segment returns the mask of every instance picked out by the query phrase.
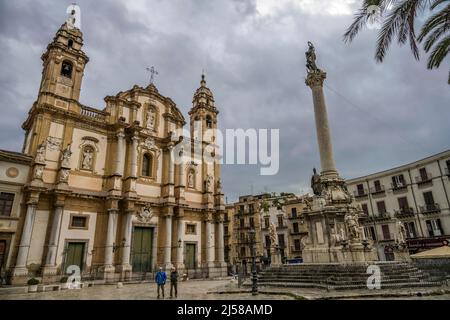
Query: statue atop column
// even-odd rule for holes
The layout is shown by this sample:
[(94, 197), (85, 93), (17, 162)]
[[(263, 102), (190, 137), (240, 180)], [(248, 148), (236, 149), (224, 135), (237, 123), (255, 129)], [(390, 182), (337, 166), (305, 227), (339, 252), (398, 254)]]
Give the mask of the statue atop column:
[(306, 66), (308, 71), (308, 73), (317, 73), (322, 71), (317, 67), (316, 62), (316, 55), (314, 45), (310, 42), (308, 41), (309, 50), (305, 53), (307, 62)]

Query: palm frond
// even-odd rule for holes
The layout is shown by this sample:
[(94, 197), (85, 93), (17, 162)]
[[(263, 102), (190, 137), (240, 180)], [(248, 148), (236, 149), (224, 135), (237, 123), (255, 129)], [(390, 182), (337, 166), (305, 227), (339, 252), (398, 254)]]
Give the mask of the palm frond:
[(427, 66), (429, 69), (438, 68), (448, 53), (450, 49), (450, 35), (448, 35), (436, 44), (436, 45), (430, 54), (428, 61)]

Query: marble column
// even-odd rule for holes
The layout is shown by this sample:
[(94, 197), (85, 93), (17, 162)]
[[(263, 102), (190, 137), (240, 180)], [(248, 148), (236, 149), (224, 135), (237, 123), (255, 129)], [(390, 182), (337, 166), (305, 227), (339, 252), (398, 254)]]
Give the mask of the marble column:
[(218, 242), (217, 240), (218, 250), (218, 259), (219, 264), (223, 264), (225, 262), (224, 257), (224, 226), (222, 218), (218, 223), (218, 231), (217, 236)]
[(128, 211), (126, 214), (124, 224), (124, 231), (123, 233), (125, 241), (124, 246), (122, 249), (122, 270), (129, 270), (131, 269), (130, 260), (131, 246), (132, 226), (132, 221), (134, 213), (134, 211)]
[(165, 220), (166, 232), (165, 243), (164, 262), (166, 269), (166, 270), (170, 269), (172, 265), (171, 260), (172, 238), (172, 216), (171, 214), (167, 214)]
[(326, 73), (322, 71), (318, 71), (316, 72), (309, 72), (306, 81), (306, 85), (310, 87), (312, 91), (315, 116), (316, 131), (318, 140), (319, 149), (321, 165), (321, 171), (322, 175), (337, 176), (337, 172), (334, 159), (331, 136), (325, 100), (323, 90), (323, 84), (326, 77)]
[(46, 264), (44, 270), (46, 274), (51, 273), (56, 273), (56, 270), (51, 270), (54, 268), (56, 269), (56, 256), (59, 237), (61, 225), (62, 215), (63, 215), (64, 207), (62, 204), (55, 205), (53, 220), (52, 221), (50, 237), (47, 255), (46, 260)]
[[(184, 229), (182, 217), (178, 217), (177, 222), (177, 258), (176, 260), (178, 269), (183, 269), (184, 267), (184, 250), (183, 235), (183, 231)], [(179, 240), (181, 240), (181, 243), (178, 243)]]
[(116, 236), (117, 223), (118, 213), (118, 209), (108, 209), (108, 226), (106, 238), (105, 253), (105, 258), (104, 262), (105, 272), (109, 272), (114, 271), (113, 262), (113, 248)]
[(207, 219), (205, 222), (205, 233), (206, 239), (205, 243), (206, 247), (206, 261), (209, 267), (210, 266), (214, 263), (214, 249), (215, 251), (214, 245), (212, 240), (213, 238), (211, 224), (211, 219)]
[(122, 176), (123, 174), (124, 166), (125, 154), (125, 134), (121, 132), (120, 131), (117, 135), (117, 146), (116, 153), (115, 172), (116, 174)]
[(28, 203), (26, 215), (20, 242), (18, 254), (16, 263), (14, 271), (14, 275), (26, 275), (28, 272), (26, 265), (30, 246), (33, 227), (36, 213), (37, 204), (33, 202), (32, 203)]

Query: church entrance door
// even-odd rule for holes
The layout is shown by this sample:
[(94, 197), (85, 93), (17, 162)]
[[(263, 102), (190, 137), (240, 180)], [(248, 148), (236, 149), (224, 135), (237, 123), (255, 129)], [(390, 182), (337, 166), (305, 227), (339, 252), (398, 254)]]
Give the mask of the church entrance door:
[(150, 272), (152, 268), (152, 256), (153, 234), (153, 228), (143, 227), (134, 227), (132, 248), (131, 255), (133, 272), (140, 272), (144, 273), (146, 272)]

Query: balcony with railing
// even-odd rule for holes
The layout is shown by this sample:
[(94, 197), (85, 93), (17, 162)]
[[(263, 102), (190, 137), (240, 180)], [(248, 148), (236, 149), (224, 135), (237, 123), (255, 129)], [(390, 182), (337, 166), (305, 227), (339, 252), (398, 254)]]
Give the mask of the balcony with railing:
[(354, 197), (357, 198), (364, 197), (368, 195), (367, 189), (358, 189), (354, 191)]
[(98, 110), (94, 108), (82, 105), (80, 105), (81, 109), (80, 113), (81, 115), (82, 116), (97, 120), (101, 121), (105, 121), (108, 114), (108, 113), (104, 111)]
[(370, 189), (370, 193), (373, 195), (385, 193), (385, 189), (384, 185), (379, 185), (381, 186), (371, 187)]
[(378, 214), (374, 215), (370, 215), (368, 216), (366, 221), (386, 221), (391, 219), (391, 217), (389, 213), (385, 211), (383, 212), (379, 212)]
[(407, 189), (407, 184), (405, 183), (398, 182), (396, 183), (391, 183), (391, 189), (394, 191), (403, 190)]
[(410, 207), (403, 207), (396, 210), (394, 211), (395, 215), (395, 217), (400, 219), (413, 217), (414, 215), (414, 209)]
[(288, 228), (288, 227), (287, 225), (283, 223), (284, 224), (278, 224), (276, 227), (277, 230), (283, 230)]
[(416, 183), (419, 185), (428, 183), (432, 183), (432, 177), (431, 173), (425, 173), (427, 174), (422, 174), (419, 176), (415, 177)]
[(428, 214), (439, 213), (441, 210), (439, 204), (435, 203), (433, 204), (427, 204), (423, 206), (420, 206), (420, 212), (423, 214)]

